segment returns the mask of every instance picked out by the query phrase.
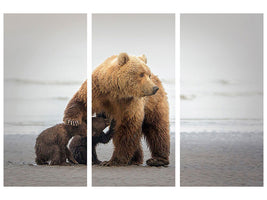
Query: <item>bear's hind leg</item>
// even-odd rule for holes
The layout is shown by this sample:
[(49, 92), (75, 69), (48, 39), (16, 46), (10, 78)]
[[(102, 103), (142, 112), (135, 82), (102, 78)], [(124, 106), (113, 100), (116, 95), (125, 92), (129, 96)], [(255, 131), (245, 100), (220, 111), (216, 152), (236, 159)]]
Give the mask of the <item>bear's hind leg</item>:
[(36, 157), (35, 161), (37, 165), (46, 165), (49, 163), (44, 159)]
[(143, 151), (141, 146), (139, 143), (139, 146), (135, 153), (134, 154), (130, 162), (128, 163), (131, 165), (138, 165), (143, 164)]
[(87, 147), (85, 146), (79, 146), (81, 147), (77, 147), (75, 153), (73, 155), (76, 161), (80, 164), (87, 164)]
[(51, 160), (50, 165), (64, 165), (65, 162), (66, 164), (66, 156), (64, 155), (65, 153), (64, 151), (63, 153), (58, 145), (54, 145), (50, 147), (51, 149)]
[(41, 143), (43, 144), (39, 144), (39, 143), (35, 145), (35, 155), (36, 153), (35, 163), (38, 165), (44, 165), (48, 164), (48, 163), (50, 156), (51, 153), (49, 152), (50, 146), (46, 146), (48, 145)]
[(169, 127), (168, 123), (159, 120), (158, 123), (151, 124), (145, 123), (143, 125), (143, 129), (144, 135), (152, 155), (152, 158), (151, 158), (146, 161), (147, 165), (152, 166), (164, 166), (169, 164), (170, 143), (169, 128)]
[(66, 146), (65, 148), (66, 156), (69, 162), (73, 163), (74, 164), (79, 164), (74, 158), (72, 154)]
[(115, 148), (111, 159), (112, 160), (103, 162), (99, 165), (106, 166), (122, 166), (129, 165), (129, 164), (135, 153), (137, 151), (141, 141), (141, 124), (140, 122), (140, 127), (138, 126), (139, 124), (133, 126), (133, 122), (128, 122), (125, 120), (122, 125), (117, 128), (113, 137), (113, 141)]

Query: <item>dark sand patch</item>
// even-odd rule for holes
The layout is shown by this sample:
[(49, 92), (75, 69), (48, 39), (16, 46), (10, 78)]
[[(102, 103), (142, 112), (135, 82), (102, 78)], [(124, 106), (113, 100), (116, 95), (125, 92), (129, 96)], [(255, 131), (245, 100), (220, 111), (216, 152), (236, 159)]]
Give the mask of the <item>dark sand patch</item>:
[(247, 133), (235, 132), (229, 133), (204, 132), (200, 133), (181, 133), (181, 159), (180, 180), (181, 186), (263, 186), (263, 136), (262, 132), (254, 133)]

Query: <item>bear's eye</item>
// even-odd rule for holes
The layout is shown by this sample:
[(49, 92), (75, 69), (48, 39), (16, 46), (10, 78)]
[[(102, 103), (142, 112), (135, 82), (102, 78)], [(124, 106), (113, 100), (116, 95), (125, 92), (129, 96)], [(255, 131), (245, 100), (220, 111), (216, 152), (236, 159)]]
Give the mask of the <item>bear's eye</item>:
[(142, 73), (141, 72), (140, 77), (144, 77), (144, 73)]
[(149, 75), (149, 78), (151, 78), (151, 75)]

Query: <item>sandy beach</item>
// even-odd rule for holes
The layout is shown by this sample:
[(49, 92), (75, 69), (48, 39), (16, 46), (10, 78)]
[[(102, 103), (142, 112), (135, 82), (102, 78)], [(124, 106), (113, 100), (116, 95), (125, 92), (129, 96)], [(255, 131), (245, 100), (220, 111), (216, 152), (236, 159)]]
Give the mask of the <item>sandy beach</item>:
[[(4, 186), (87, 186), (87, 169), (86, 165), (66, 166), (38, 166), (34, 164), (35, 155), (34, 148), (35, 140), (37, 136), (32, 134), (30, 135), (4, 135), (4, 142), (5, 146), (4, 151)], [(157, 167), (139, 166), (115, 167), (110, 167), (92, 166), (92, 185), (95, 186), (175, 186), (175, 172), (174, 139), (173, 137), (171, 144), (171, 148), (170, 165), (167, 167)], [(99, 158), (101, 160), (109, 160), (113, 151), (113, 145), (111, 141), (106, 145), (99, 145), (97, 149)], [(145, 143), (143, 143), (145, 160), (151, 157), (149, 151), (146, 147)]]
[(185, 133), (181, 132), (181, 163), (180, 180), (181, 186), (263, 186), (263, 132), (190, 132)]
[[(92, 186), (175, 186), (175, 149), (174, 136), (171, 140), (170, 161), (170, 165), (167, 167), (149, 167), (144, 164), (141, 166), (111, 167), (92, 166)], [(113, 145), (111, 141), (108, 145), (98, 145), (97, 150), (98, 156), (101, 161), (105, 161), (110, 159), (113, 151)], [(150, 153), (143, 140), (144, 161), (150, 158)]]
[(66, 166), (40, 166), (34, 165), (35, 154), (34, 151), (34, 146), (37, 135), (5, 135), (4, 138), (4, 186), (87, 186), (87, 169), (86, 165)]

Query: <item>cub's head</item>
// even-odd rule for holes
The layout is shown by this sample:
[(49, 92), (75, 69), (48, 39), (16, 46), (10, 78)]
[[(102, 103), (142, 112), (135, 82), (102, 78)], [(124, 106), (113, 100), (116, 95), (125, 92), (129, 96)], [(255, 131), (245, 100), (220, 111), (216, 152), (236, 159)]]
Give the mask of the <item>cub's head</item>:
[(153, 95), (159, 90), (158, 86), (154, 84), (152, 80), (152, 76), (153, 76), (150, 70), (146, 64), (147, 64), (147, 60), (145, 56), (146, 55), (138, 56), (129, 56), (129, 55), (125, 53), (121, 53), (112, 61), (113, 69), (116, 68), (117, 87), (119, 87), (117, 89), (121, 95), (127, 98), (128, 97), (141, 97)]
[(92, 117), (92, 135), (95, 136), (99, 136), (101, 135), (103, 130), (109, 125), (109, 120), (101, 117)]

